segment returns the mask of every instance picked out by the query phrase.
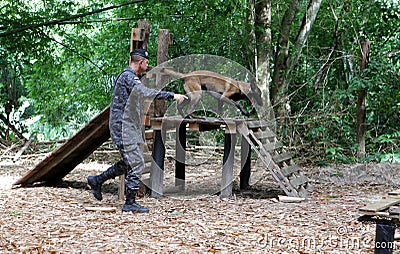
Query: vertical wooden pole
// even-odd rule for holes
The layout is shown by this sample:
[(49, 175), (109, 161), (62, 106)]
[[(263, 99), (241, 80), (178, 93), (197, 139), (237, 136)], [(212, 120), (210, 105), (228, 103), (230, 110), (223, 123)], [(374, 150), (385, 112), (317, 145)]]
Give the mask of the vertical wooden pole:
[(230, 197), (232, 196), (233, 176), (234, 156), (236, 140), (236, 124), (227, 124), (225, 131), (224, 146), (223, 165), (222, 169), (221, 192), (220, 197), (223, 198)]
[(126, 175), (124, 174), (123, 174), (119, 176), (118, 194), (118, 199), (121, 201), (123, 201), (125, 196), (125, 179)]
[(179, 186), (183, 191), (185, 188), (185, 169), (186, 137), (186, 123), (181, 123), (177, 126), (176, 131), (176, 153), (175, 174), (175, 186)]
[(157, 129), (154, 129), (154, 134), (153, 157), (153, 162), (151, 168), (150, 174), (151, 184), (150, 182), (152, 192), (151, 197), (158, 198), (162, 197), (163, 193), (164, 166), (165, 152), (165, 146), (163, 142), (162, 132), (161, 128)]
[[(158, 39), (158, 46), (157, 61), (157, 65), (161, 64), (169, 59), (168, 50), (172, 40), (171, 37), (170, 31), (165, 29), (161, 29), (159, 30)], [(165, 100), (158, 100), (154, 101), (154, 115), (157, 116), (164, 116), (166, 109), (167, 104)], [(157, 75), (156, 80), (156, 85), (158, 89), (164, 89), (163, 85), (165, 85), (164, 82), (164, 77), (161, 75)]]
[(140, 31), (143, 33), (141, 37), (142, 37), (142, 46), (141, 44), (140, 48), (145, 50), (148, 51), (148, 44), (150, 33), (150, 22), (146, 21), (138, 21), (138, 28), (142, 30)]
[(240, 183), (240, 189), (244, 190), (245, 189), (249, 188), (250, 184), (249, 183), (251, 172), (251, 151), (250, 146), (246, 139), (242, 136), (241, 147), (241, 162)]
[(390, 225), (382, 224), (377, 223), (376, 226), (375, 243), (374, 254), (392, 254), (393, 250), (396, 245), (394, 241), (395, 230), (395, 226), (394, 225)]

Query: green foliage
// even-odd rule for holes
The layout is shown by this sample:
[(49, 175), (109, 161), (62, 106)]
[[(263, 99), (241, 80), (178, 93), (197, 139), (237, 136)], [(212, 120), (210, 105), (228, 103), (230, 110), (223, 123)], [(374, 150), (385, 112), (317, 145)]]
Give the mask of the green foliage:
[[(367, 154), (371, 154), (366, 160), (384, 161), (392, 156), (398, 148), (392, 144), (399, 144), (399, 138), (392, 134), (398, 133), (399, 111), (400, 78), (399, 67), (400, 37), (398, 31), (400, 24), (399, 17), (400, 4), (393, 1), (391, 5), (384, 1), (354, 2), (331, 1), (324, 3), (308, 40), (308, 44), (301, 57), (300, 64), (294, 74), (295, 78), (289, 92), (294, 94), (291, 103), (293, 116), (300, 115), (294, 122), (296, 133), (300, 134), (293, 140), (294, 144), (307, 144), (309, 148), (305, 148), (298, 151), (307, 153), (306, 157), (313, 157), (307, 152), (320, 148), (325, 151), (326, 156), (317, 161), (321, 163), (338, 162), (351, 162), (355, 160), (356, 147), (356, 106), (359, 89), (367, 89), (367, 131), (366, 144)], [(366, 40), (371, 41), (370, 61), (366, 69), (360, 73), (360, 44)], [(382, 137), (389, 137), (390, 143), (384, 142)], [(333, 48), (335, 46), (332, 56), (328, 59), (327, 57)]]
[[(124, 68), (128, 61), (131, 27), (137, 27), (137, 20), (147, 20), (152, 24), (149, 44), (150, 66), (156, 66), (158, 29), (168, 29), (173, 33), (174, 43), (170, 46), (169, 57), (173, 58), (191, 54), (213, 54), (231, 59), (250, 69), (254, 56), (249, 50), (249, 32), (252, 28), (247, 19), (247, 1), (241, 0), (226, 1), (218, 0), (202, 1), (172, 0), (160, 1), (148, 1), (61, 22), (48, 23), (116, 4), (111, 1), (43, 1), (0, 1), (0, 101), (3, 105), (15, 98), (13, 111), (18, 111), (27, 100), (30, 107), (24, 107), (16, 120), (27, 126), (29, 134), (37, 133), (39, 139), (56, 139), (69, 137), (110, 102), (114, 77)], [(296, 152), (306, 158), (314, 158), (313, 163), (348, 163), (356, 160), (356, 108), (357, 96), (360, 89), (367, 89), (367, 135), (366, 139), (367, 161), (399, 161), (400, 83), (400, 35), (399, 2), (378, 0), (368, 1), (324, 1), (295, 71), (289, 89), (291, 111), (287, 126), (287, 135), (283, 141), (297, 148)], [(277, 42), (281, 19), (287, 4), (285, 0), (272, 5), (272, 45), (264, 45), (275, 49)], [(370, 61), (365, 71), (359, 72), (360, 44), (367, 40), (371, 42)], [(292, 28), (292, 39), (296, 35), (308, 1), (302, 1), (299, 6)], [(168, 90), (183, 92), (182, 81), (169, 84)], [(219, 142), (223, 137), (216, 134)], [(0, 133), (3, 126), (0, 121)]]

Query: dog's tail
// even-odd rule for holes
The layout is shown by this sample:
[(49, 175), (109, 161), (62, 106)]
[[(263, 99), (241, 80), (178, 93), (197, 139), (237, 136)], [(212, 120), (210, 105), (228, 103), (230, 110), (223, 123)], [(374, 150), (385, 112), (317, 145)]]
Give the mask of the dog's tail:
[(173, 69), (167, 68), (163, 68), (161, 72), (164, 74), (169, 75), (167, 76), (171, 76), (178, 79), (181, 79), (185, 77), (185, 75), (181, 73), (171, 70)]

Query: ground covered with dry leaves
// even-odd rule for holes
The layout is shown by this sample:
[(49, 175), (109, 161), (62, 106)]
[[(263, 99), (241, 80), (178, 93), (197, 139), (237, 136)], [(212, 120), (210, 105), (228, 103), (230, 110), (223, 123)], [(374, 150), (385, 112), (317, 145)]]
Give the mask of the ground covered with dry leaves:
[[(323, 168), (303, 167), (306, 174), (313, 181), (314, 189), (307, 201), (296, 203), (284, 203), (278, 201), (277, 196), (283, 194), (278, 185), (268, 176), (260, 177), (254, 183), (252, 191), (240, 192), (235, 185), (234, 197), (222, 200), (218, 196), (220, 166), (210, 163), (194, 167), (187, 174), (187, 193), (169, 191), (166, 185), (166, 195), (160, 199), (144, 197), (137, 200), (151, 210), (149, 214), (121, 213), (122, 202), (117, 199), (117, 181), (108, 182), (104, 187), (104, 198), (101, 202), (94, 199), (86, 185), (86, 176), (102, 172), (112, 162), (85, 161), (70, 173), (58, 187), (37, 186), (26, 188), (11, 188), (13, 183), (28, 171), (38, 161), (22, 160), (17, 163), (4, 159), (0, 164), (0, 253), (165, 253), (169, 252), (190, 253), (218, 252), (223, 253), (373, 253), (375, 225), (357, 223), (359, 207), (385, 197), (387, 192), (398, 188), (400, 164), (339, 165)], [(88, 206), (117, 207), (115, 212), (89, 212), (84, 210)], [(264, 171), (262, 165), (255, 165), (255, 171)], [(174, 170), (167, 165), (166, 174)]]

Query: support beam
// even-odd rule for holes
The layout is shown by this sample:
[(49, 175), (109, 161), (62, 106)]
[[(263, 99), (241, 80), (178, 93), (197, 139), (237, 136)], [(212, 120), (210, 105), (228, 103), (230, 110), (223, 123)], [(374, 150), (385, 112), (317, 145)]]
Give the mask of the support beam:
[(249, 188), (250, 186), (251, 165), (251, 152), (250, 145), (247, 141), (246, 138), (242, 137), (241, 146), (241, 162), (240, 183), (240, 189), (244, 190)]
[(151, 193), (152, 197), (157, 198), (161, 198), (163, 193), (164, 166), (165, 152), (165, 146), (163, 140), (162, 130), (154, 130), (154, 136), (153, 157), (153, 161), (151, 166), (150, 177), (151, 181), (150, 183), (152, 192)]
[(179, 186), (181, 190), (185, 190), (185, 170), (186, 148), (186, 123), (181, 123), (176, 129), (176, 152), (175, 173), (175, 186)]
[(231, 197), (232, 195), (233, 177), (234, 155), (235, 146), (236, 142), (236, 126), (228, 124), (225, 129), (224, 146), (223, 165), (222, 169), (221, 192), (220, 197), (222, 198)]

